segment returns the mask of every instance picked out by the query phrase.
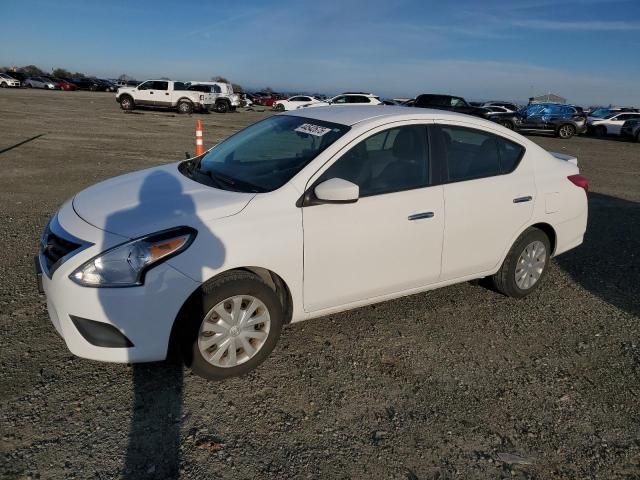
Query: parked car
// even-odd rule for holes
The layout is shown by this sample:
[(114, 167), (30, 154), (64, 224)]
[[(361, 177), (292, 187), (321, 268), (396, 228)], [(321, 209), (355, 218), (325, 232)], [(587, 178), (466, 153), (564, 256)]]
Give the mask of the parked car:
[(21, 86), (21, 82), (15, 78), (14, 78), (8, 74), (4, 73), (0, 73), (0, 88), (14, 87), (19, 87)]
[(180, 113), (189, 114), (196, 110), (204, 111), (208, 111), (214, 107), (215, 97), (211, 93), (189, 90), (186, 84), (180, 82), (160, 80), (148, 80), (135, 87), (120, 87), (116, 96), (116, 101), (118, 101), (123, 110), (132, 110), (138, 106), (151, 106), (175, 109)]
[(61, 78), (52, 77), (48, 77), (54, 84), (56, 88), (61, 90), (68, 91), (74, 91), (78, 89), (76, 85), (68, 81)]
[(629, 112), (636, 112), (639, 110), (629, 107), (600, 107), (591, 110), (588, 114), (588, 122), (598, 119), (601, 119), (605, 117), (614, 113)]
[(486, 118), (491, 112), (484, 108), (470, 105), (464, 98), (450, 95), (432, 94), (422, 94), (416, 97), (414, 105), (415, 107), (428, 108), (451, 111), (462, 113), (479, 117)]
[[(186, 84), (191, 87), (197, 85), (201, 87), (208, 87), (208, 92), (213, 94), (215, 100), (213, 109), (219, 113), (224, 113), (232, 111), (241, 106), (241, 100), (239, 95), (233, 91), (233, 87), (230, 83), (220, 82), (191, 81)], [(201, 88), (200, 91), (204, 91)]]
[(621, 128), (620, 135), (625, 138), (626, 138), (640, 142), (640, 118), (635, 119), (626, 121)]
[(71, 79), (65, 79), (74, 84), (77, 88), (81, 90), (96, 91), (103, 89), (100, 83), (95, 80), (97, 79), (87, 78), (75, 78)]
[(21, 83), (21, 86), (24, 86), (24, 83), (27, 78), (29, 78), (29, 76), (21, 72), (17, 72), (9, 71), (10, 72), (6, 72), (6, 74), (17, 80)]
[(294, 110), (300, 106), (300, 105), (309, 104), (320, 102), (317, 98), (311, 96), (301, 95), (296, 95), (289, 98), (285, 100), (278, 100), (273, 103), (273, 109), (277, 111), (287, 111)]
[(23, 86), (29, 88), (49, 89), (52, 90), (56, 89), (54, 82), (45, 77), (35, 76), (33, 77), (29, 77), (23, 82)]
[[(284, 325), (478, 278), (490, 278), (501, 293), (517, 298), (529, 295), (542, 284), (552, 258), (582, 244), (587, 222), (587, 180), (581, 176), (576, 157), (549, 153), (524, 137), (483, 120), (450, 113), (397, 107), (373, 108), (358, 106), (347, 108), (307, 108), (268, 117), (221, 142), (200, 157), (147, 169), (105, 181), (78, 193), (55, 213), (44, 230), (36, 266), (52, 323), (74, 355), (97, 360), (132, 363), (164, 360), (171, 345), (177, 345), (194, 372), (214, 380), (246, 373), (259, 365), (274, 348)], [(546, 295), (563, 295), (550, 288)]]
[(357, 92), (346, 92), (336, 96), (326, 101), (321, 101), (304, 104), (298, 107), (298, 109), (312, 107), (330, 106), (331, 105), (339, 106), (350, 105), (350, 106), (357, 105), (361, 106), (366, 105), (381, 105), (383, 104), (379, 97), (371, 93)]
[(538, 103), (536, 104), (531, 104), (514, 113), (496, 113), (490, 114), (487, 118), (509, 129), (529, 132), (538, 131), (542, 132), (553, 133), (558, 137), (565, 139), (570, 138), (577, 134), (585, 133), (587, 129), (586, 118), (577, 108), (571, 105), (547, 103)]
[(593, 118), (588, 121), (588, 133), (597, 136), (616, 135), (620, 135), (622, 126), (627, 120), (638, 119), (640, 118), (640, 112), (615, 112), (609, 114), (602, 118)]
[(491, 102), (486, 102), (481, 105), (481, 106), (485, 108), (490, 107), (498, 107), (503, 108), (510, 112), (514, 112), (520, 109), (520, 107), (516, 104), (511, 102), (495, 101), (489, 101)]
[(100, 79), (95, 79), (98, 83), (100, 87), (99, 89), (100, 91), (113, 92), (117, 92), (118, 88), (118, 85), (108, 80)]

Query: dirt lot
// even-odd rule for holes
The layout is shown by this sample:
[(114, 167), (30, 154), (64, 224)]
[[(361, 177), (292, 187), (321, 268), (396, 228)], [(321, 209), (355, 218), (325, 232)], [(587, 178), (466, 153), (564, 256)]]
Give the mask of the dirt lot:
[(65, 200), (84, 187), (117, 174), (184, 158), (184, 151), (193, 152), (194, 117), (202, 118), (207, 146), (266, 114), (253, 112), (184, 116), (158, 111), (122, 113), (111, 94), (1, 90), (0, 95), (0, 239), (0, 429), (2, 434), (0, 469), (1, 478), (194, 478), (321, 478), (470, 479), (502, 478), (631, 479), (640, 477), (640, 144), (580, 137), (567, 141), (541, 136), (531, 137), (547, 149), (577, 154), (584, 174), (591, 180), (589, 228), (584, 246), (555, 260), (544, 286), (522, 302), (505, 298), (479, 285), (463, 284), (288, 327), (268, 362), (247, 377), (211, 384), (175, 366), (159, 364), (133, 366), (105, 364), (73, 358), (48, 321), (43, 297), (37, 293), (31, 264), (38, 238), (49, 215)]

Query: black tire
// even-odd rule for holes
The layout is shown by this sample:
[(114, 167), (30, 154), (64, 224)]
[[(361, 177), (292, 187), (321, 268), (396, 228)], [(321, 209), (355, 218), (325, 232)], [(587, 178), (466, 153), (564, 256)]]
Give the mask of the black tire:
[(514, 124), (510, 121), (501, 121), (499, 124), (504, 127), (510, 130), (514, 130)]
[[(521, 298), (530, 294), (538, 288), (546, 275), (549, 265), (551, 252), (550, 241), (548, 237), (543, 231), (536, 228), (529, 228), (522, 233), (511, 248), (498, 272), (492, 276), (492, 283), (497, 290), (505, 295), (516, 298)], [(516, 269), (518, 266), (518, 261), (521, 255), (529, 245), (537, 241), (542, 242), (545, 249), (546, 259), (539, 278), (533, 285), (525, 289), (520, 288), (516, 282)]]
[[(282, 306), (274, 290), (258, 276), (246, 271), (236, 271), (223, 274), (204, 284), (196, 301), (191, 302), (182, 320), (185, 329), (179, 328), (175, 331), (184, 331), (181, 342), (184, 361), (195, 374), (210, 380), (220, 380), (245, 374), (259, 366), (268, 356), (276, 345), (279, 338), (284, 318)], [(198, 336), (201, 325), (209, 311), (215, 306), (226, 299), (238, 295), (251, 295), (263, 302), (269, 312), (270, 322), (269, 332), (264, 344), (256, 354), (243, 363), (232, 367), (221, 367), (212, 365), (203, 356), (198, 346)]]
[(638, 142), (640, 142), (640, 131), (636, 134), (635, 139), (635, 141)]
[(603, 137), (607, 135), (607, 131), (606, 127), (602, 126), (596, 126), (594, 129), (594, 135), (597, 137)]
[(177, 106), (177, 109), (178, 113), (183, 114), (189, 114), (193, 113), (194, 109), (194, 108), (193, 104), (189, 101), (185, 100), (180, 100)]
[(0, 88), (6, 88), (8, 87), (7, 83), (3, 81), (0, 85)]
[(26, 84), (27, 88), (33, 88), (32, 84), (27, 84), (27, 86)]
[(128, 95), (123, 95), (120, 99), (120, 105), (123, 110), (128, 111), (133, 110), (135, 107), (135, 103), (132, 97)]
[(274, 108), (275, 111), (281, 112), (285, 111), (285, 108), (283, 104), (277, 104)]
[(227, 113), (229, 110), (229, 103), (225, 101), (220, 101), (215, 104), (215, 109), (217, 113)]
[(576, 128), (573, 124), (567, 123), (566, 124), (562, 124), (557, 130), (556, 132), (556, 136), (563, 139), (568, 139), (574, 136), (576, 132)]

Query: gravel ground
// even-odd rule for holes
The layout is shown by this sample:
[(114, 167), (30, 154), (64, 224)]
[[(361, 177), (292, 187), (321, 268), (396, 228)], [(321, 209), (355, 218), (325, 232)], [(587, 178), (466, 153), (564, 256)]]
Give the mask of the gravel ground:
[(531, 137), (546, 148), (578, 155), (583, 173), (591, 180), (590, 223), (584, 245), (556, 259), (543, 286), (526, 300), (511, 300), (477, 284), (467, 283), (287, 327), (270, 359), (251, 375), (219, 383), (207, 382), (178, 367), (165, 364), (135, 365), (104, 364), (72, 357), (48, 321), (43, 297), (37, 293), (31, 264), (38, 238), (48, 216), (65, 200), (84, 187), (117, 174), (169, 162), (193, 150), (194, 117), (202, 119), (207, 146), (266, 114), (257, 112), (182, 116), (169, 112), (145, 110), (125, 115), (110, 94), (1, 90), (0, 179), (0, 430), (0, 477), (7, 478), (145, 479), (191, 478), (284, 479), (288, 478), (473, 479), (499, 478), (640, 479), (640, 261), (640, 144), (580, 137), (565, 141), (543, 136)]

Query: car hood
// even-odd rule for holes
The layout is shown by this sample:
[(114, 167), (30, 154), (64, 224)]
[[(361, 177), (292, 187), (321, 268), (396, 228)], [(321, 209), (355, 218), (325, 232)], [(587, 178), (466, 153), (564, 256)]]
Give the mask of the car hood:
[(78, 193), (73, 200), (73, 207), (78, 216), (93, 226), (108, 232), (130, 238), (136, 237), (173, 227), (185, 225), (195, 227), (206, 221), (234, 215), (240, 212), (256, 194), (250, 193), (233, 192), (218, 189), (198, 183), (186, 177), (179, 172), (177, 163), (131, 173), (101, 182)]

